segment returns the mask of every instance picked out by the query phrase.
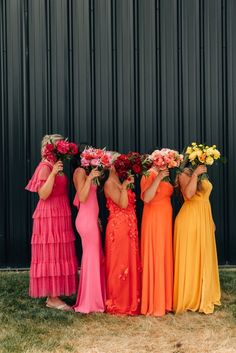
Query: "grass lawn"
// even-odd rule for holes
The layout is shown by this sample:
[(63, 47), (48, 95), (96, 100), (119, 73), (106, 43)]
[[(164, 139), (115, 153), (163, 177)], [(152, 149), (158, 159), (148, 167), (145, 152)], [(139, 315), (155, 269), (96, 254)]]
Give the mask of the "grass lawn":
[[(216, 309), (215, 314), (207, 316), (203, 314), (193, 313), (187, 313), (175, 316), (170, 314), (162, 318), (144, 317), (118, 317), (105, 314), (95, 314), (85, 315), (58, 311), (45, 308), (44, 299), (36, 300), (28, 298), (28, 272), (0, 272), (0, 353), (32, 353), (39, 352), (46, 353), (50, 352), (61, 353), (71, 352), (86, 353), (142, 353), (146, 352), (165, 353), (236, 353), (236, 270), (221, 270), (222, 306)], [(75, 298), (69, 298), (67, 302), (74, 303)]]

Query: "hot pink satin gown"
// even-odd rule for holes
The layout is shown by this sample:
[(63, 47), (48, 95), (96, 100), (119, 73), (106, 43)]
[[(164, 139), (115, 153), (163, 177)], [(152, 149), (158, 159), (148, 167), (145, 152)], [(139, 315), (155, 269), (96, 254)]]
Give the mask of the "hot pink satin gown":
[(100, 233), (98, 225), (98, 214), (99, 210), (96, 191), (96, 186), (92, 184), (90, 190), (87, 200), (83, 203), (79, 203), (77, 193), (74, 200), (74, 204), (78, 209), (78, 214), (76, 220), (76, 228), (81, 238), (83, 251), (80, 276), (79, 286), (76, 304), (73, 309), (77, 312), (85, 313), (96, 312), (104, 312), (105, 308), (106, 291), (105, 280), (105, 266)]

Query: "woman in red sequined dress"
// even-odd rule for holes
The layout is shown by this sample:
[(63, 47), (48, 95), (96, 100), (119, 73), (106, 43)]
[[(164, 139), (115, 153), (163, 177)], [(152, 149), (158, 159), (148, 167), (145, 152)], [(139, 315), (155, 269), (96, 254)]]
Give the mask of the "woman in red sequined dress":
[(136, 315), (140, 314), (140, 302), (141, 290), (140, 285), (141, 281), (140, 276), (141, 272), (138, 242), (138, 238), (137, 221), (135, 211), (135, 193), (126, 187), (133, 182), (133, 177), (121, 183), (113, 165), (112, 165), (109, 177), (105, 184), (104, 189), (107, 200), (107, 207), (109, 211), (109, 216), (106, 231), (106, 240), (105, 244), (106, 260), (107, 299), (106, 304), (106, 312), (113, 314)]

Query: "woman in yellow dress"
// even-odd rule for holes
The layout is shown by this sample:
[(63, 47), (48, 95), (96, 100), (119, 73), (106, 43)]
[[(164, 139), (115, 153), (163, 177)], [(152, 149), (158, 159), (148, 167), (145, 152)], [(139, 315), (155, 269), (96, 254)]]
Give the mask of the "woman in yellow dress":
[(173, 307), (175, 313), (180, 313), (188, 310), (201, 312), (207, 314), (213, 313), (214, 309), (214, 305), (220, 305), (220, 296), (221, 298), (220, 288), (216, 247), (215, 238), (215, 226), (213, 220), (209, 198), (212, 188), (212, 184), (207, 180), (198, 181), (198, 177), (202, 174), (207, 172), (205, 165), (200, 165), (193, 171), (189, 168), (185, 168), (179, 177), (179, 183), (180, 189), (184, 198), (184, 203), (179, 213), (176, 218), (174, 230), (174, 260), (175, 264), (174, 277), (174, 286)]

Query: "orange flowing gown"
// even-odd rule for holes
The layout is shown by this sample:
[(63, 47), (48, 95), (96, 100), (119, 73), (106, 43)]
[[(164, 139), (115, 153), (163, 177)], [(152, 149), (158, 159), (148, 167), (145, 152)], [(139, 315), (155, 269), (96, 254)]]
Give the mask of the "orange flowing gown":
[[(172, 237), (172, 213), (171, 196), (173, 192), (173, 186), (168, 182), (160, 182), (154, 197), (149, 203), (145, 203), (142, 217), (141, 236), (141, 258), (143, 271), (142, 272), (142, 287), (141, 314), (157, 316), (163, 316), (167, 312), (172, 310), (173, 280), (173, 260)], [(144, 199), (144, 192), (151, 186), (157, 174), (151, 169), (149, 177), (142, 177), (141, 182), (141, 198)]]
[(107, 291), (106, 312), (113, 314), (117, 314), (136, 315), (140, 314), (140, 309), (141, 291), (140, 287), (141, 283), (141, 271), (138, 238), (137, 221), (135, 211), (135, 193), (128, 189), (128, 195), (129, 201), (128, 206), (125, 210), (119, 207), (109, 198), (107, 200), (107, 206), (109, 210), (109, 216), (106, 231), (105, 251), (106, 255), (106, 269)]

